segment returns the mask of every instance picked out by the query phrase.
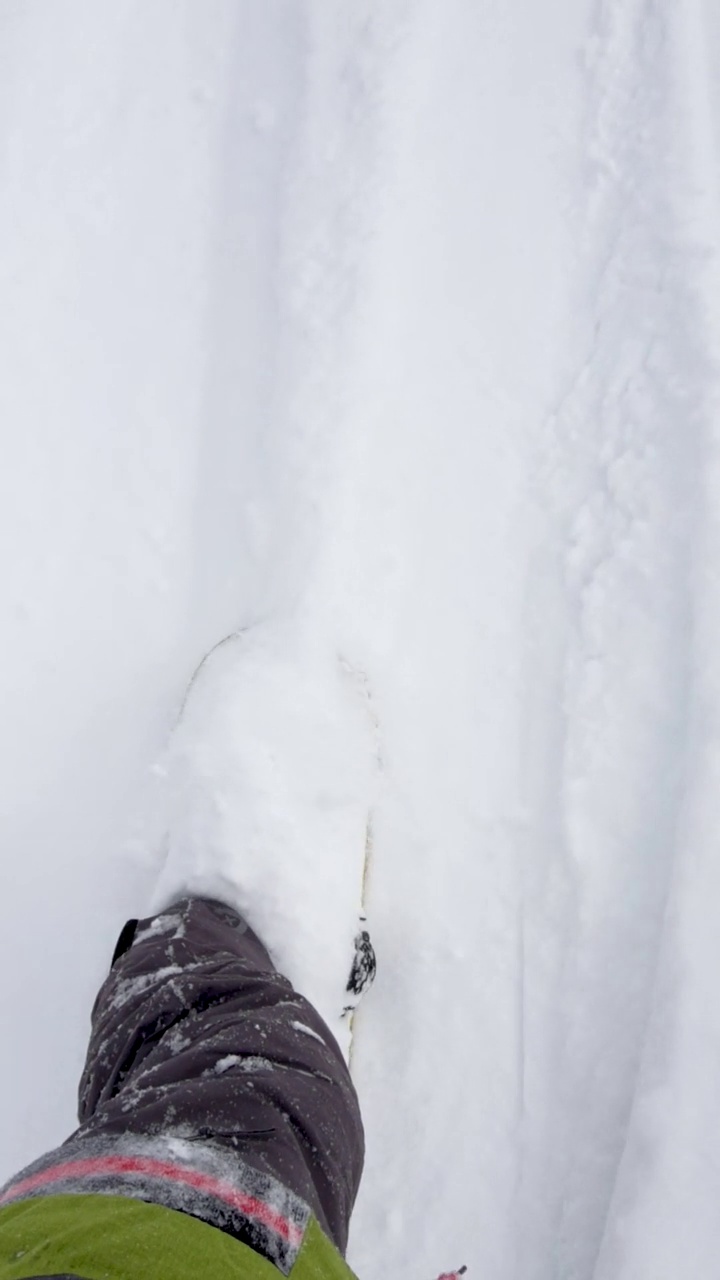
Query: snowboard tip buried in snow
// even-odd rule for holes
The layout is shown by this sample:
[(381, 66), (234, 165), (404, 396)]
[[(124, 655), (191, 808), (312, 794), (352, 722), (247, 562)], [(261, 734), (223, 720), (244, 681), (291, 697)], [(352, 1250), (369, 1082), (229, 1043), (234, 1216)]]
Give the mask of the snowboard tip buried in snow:
[(168, 854), (155, 897), (156, 904), (179, 892), (215, 897), (237, 910), (265, 943), (277, 966), (330, 1022), (347, 1021), (352, 1042), (352, 1014), (372, 983), (377, 967), (364, 906), (372, 839), (372, 798), (378, 764), (377, 725), (365, 675), (287, 622), (261, 624), (229, 634), (209, 651), (190, 678), (168, 753)]

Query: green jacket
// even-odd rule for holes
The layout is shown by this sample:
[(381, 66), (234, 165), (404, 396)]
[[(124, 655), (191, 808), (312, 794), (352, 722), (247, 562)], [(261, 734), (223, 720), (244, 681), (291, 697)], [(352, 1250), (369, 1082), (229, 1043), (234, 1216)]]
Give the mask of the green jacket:
[[(169, 1208), (128, 1197), (71, 1194), (24, 1200), (0, 1209), (0, 1280), (23, 1280), (27, 1277), (69, 1273), (93, 1280), (278, 1280), (278, 1269), (258, 1253), (221, 1230), (187, 1214)], [(289, 1273), (292, 1280), (354, 1280), (353, 1273), (315, 1220), (311, 1217), (297, 1258)]]

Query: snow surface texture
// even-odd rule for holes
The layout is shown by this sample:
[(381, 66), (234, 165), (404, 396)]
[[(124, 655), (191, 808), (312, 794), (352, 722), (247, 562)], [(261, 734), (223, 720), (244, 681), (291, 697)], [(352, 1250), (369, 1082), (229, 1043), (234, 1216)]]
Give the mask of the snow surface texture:
[[(512, 0), (359, 0), (211, 1), (6, 0), (0, 12), (0, 411), (5, 447), (0, 475), (3, 891), (2, 1179), (70, 1132), (89, 1009), (121, 923), (151, 902), (166, 843), (166, 789), (157, 770), (192, 670), (216, 641), (265, 617), (293, 620), (316, 692), (337, 655), (368, 676), (381, 729), (382, 785), (376, 804), (368, 905), (379, 961), (378, 981), (357, 1015), (354, 1065), (369, 1146), (349, 1258), (361, 1276), (429, 1277), (464, 1262), (479, 1280), (715, 1280), (720, 1263), (720, 1041), (717, 819), (720, 788), (720, 419), (718, 408), (720, 21), (711, 0)], [(317, 859), (329, 924), (349, 903), (344, 847)], [(336, 742), (343, 711), (335, 689), (308, 699)], [(306, 778), (305, 738), (293, 732), (286, 768)]]

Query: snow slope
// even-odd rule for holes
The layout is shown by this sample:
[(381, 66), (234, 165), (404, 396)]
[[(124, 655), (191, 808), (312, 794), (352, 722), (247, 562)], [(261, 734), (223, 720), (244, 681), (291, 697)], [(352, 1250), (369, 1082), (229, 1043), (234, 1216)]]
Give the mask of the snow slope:
[(119, 924), (148, 903), (162, 854), (165, 802), (159, 760), (190, 674), (203, 652), (228, 631), (268, 617), (294, 618), (316, 655), (335, 651), (369, 675), (383, 766), (368, 897), (381, 973), (358, 1017), (354, 1068), (367, 1128), (368, 1154), (349, 1256), (359, 1275), (431, 1276), (464, 1262), (483, 1280), (637, 1280), (718, 1273), (720, 1017), (713, 1000), (720, 945), (713, 912), (720, 720), (718, 665), (718, 173), (720, 25), (708, 0), (554, 0), (483, 7), (470, 0), (370, 0), (345, 8), (313, 0), (116, 2), (11, 0), (0, 13), (0, 358), (2, 609), (3, 1026), (1, 1178), (68, 1133), (89, 1007)]

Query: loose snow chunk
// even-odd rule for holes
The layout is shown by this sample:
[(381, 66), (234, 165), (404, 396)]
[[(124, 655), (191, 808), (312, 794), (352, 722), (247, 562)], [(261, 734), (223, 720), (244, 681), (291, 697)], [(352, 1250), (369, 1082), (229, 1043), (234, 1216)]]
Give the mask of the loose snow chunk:
[(231, 1067), (237, 1065), (240, 1061), (239, 1055), (230, 1054), (218, 1060), (215, 1064), (213, 1070), (217, 1074), (221, 1074), (228, 1070)]
[(179, 975), (186, 971), (179, 965), (173, 964), (161, 968), (150, 973), (120, 982), (109, 1006), (114, 1009), (119, 1009), (130, 999), (140, 994), (159, 981)]
[(325, 1044), (325, 1042), (321, 1036), (311, 1028), (304, 1024), (298, 1021), (293, 1021), (291, 1024), (293, 1028), (319, 1041), (320, 1043)]
[(221, 1074), (235, 1067), (245, 1073), (273, 1070), (273, 1063), (267, 1059), (256, 1056), (245, 1057), (235, 1054), (229, 1054), (217, 1060), (212, 1069), (213, 1074)]
[(133, 945), (150, 938), (172, 933), (172, 940), (183, 938), (186, 932), (185, 923), (179, 915), (166, 913), (155, 917), (145, 928), (136, 930), (133, 940)]

